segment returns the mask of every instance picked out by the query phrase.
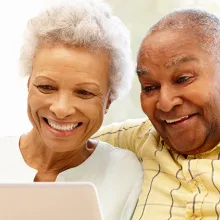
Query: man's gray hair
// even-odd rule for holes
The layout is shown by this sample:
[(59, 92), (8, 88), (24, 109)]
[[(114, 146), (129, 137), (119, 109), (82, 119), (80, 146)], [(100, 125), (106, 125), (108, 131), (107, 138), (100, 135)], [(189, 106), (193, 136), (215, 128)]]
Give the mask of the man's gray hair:
[(26, 76), (31, 74), (32, 70), (33, 60), (38, 49), (42, 45), (46, 45), (63, 44), (72, 46), (83, 47), (94, 52), (98, 50), (103, 50), (108, 52), (110, 56), (110, 79), (109, 79), (112, 101), (128, 92), (132, 84), (133, 68), (133, 64), (131, 56), (130, 39), (128, 30), (118, 17), (112, 15), (110, 8), (106, 3), (100, 0), (71, 0), (73, 1), (55, 5), (42, 12), (37, 16), (29, 20), (26, 31), (24, 35), (24, 39), (20, 54), (20, 58), (21, 74)]
[(219, 61), (220, 37), (220, 22), (219, 18), (215, 15), (206, 11), (197, 9), (181, 9), (179, 10), (175, 10), (168, 14), (164, 17), (158, 22), (150, 28), (148, 33), (146, 37), (151, 34), (157, 31), (170, 30), (182, 30), (187, 33), (191, 34), (191, 36), (196, 38), (203, 49), (209, 53), (215, 55)]

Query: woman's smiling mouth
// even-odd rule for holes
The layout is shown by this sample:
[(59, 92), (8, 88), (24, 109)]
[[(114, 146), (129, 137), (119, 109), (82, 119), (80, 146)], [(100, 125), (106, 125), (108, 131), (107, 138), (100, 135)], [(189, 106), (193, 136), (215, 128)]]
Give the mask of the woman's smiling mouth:
[(44, 118), (44, 120), (51, 128), (55, 130), (63, 132), (62, 131), (66, 132), (64, 131), (71, 131), (80, 126), (81, 124), (82, 126), (82, 122), (74, 123), (62, 124), (64, 123), (58, 123), (46, 118)]

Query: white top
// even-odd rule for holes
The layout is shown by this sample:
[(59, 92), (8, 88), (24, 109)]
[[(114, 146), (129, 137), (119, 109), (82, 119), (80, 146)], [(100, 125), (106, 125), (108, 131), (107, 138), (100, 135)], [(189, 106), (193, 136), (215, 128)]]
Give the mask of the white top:
[[(104, 220), (130, 220), (137, 202), (141, 187), (142, 184), (143, 174), (142, 168), (140, 163), (132, 152), (113, 147), (106, 143), (100, 141), (95, 150), (89, 158), (80, 165), (62, 172), (58, 175), (56, 181), (87, 181), (91, 182), (96, 186), (98, 193)], [(37, 174), (37, 170), (29, 167), (24, 161), (19, 148), (19, 137), (5, 137), (0, 139), (0, 182), (33, 182), (36, 174)]]

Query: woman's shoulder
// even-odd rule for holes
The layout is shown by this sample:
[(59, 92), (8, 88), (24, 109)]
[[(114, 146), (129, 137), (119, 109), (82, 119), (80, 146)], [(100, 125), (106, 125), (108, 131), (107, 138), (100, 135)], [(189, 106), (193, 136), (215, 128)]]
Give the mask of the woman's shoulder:
[(116, 146), (114, 146), (106, 142), (100, 141), (99, 140), (98, 146), (97, 146), (100, 152), (105, 153), (113, 156), (114, 154), (119, 156), (126, 157), (126, 156), (128, 157), (132, 157), (134, 156), (136, 158), (135, 154), (133, 152), (126, 149), (123, 149)]

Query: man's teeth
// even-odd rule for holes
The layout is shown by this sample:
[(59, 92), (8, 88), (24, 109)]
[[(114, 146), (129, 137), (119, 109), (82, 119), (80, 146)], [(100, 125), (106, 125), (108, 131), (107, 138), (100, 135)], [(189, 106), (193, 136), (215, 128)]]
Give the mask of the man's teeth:
[(182, 117), (177, 119), (169, 120), (165, 120), (166, 122), (170, 124), (171, 123), (173, 123), (181, 121), (181, 120), (189, 118), (189, 116), (184, 116)]
[(68, 131), (72, 130), (77, 127), (79, 123), (75, 124), (67, 124), (63, 125), (57, 124), (52, 121), (48, 120), (48, 123), (53, 129), (61, 131)]

